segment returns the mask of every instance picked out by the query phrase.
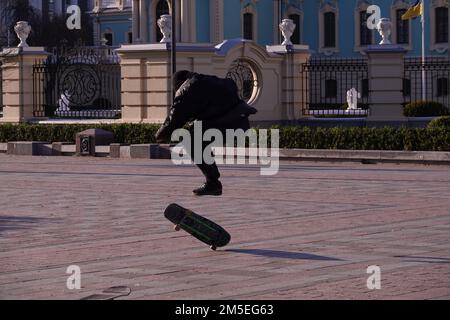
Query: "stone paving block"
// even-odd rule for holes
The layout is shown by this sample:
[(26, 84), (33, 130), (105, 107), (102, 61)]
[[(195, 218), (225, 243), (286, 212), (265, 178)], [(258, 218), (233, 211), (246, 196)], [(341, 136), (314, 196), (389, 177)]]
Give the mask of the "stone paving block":
[[(384, 164), (369, 166), (352, 163), (282, 163), (279, 174), (271, 177), (260, 176), (258, 165), (232, 165), (220, 166), (224, 191), (223, 197), (195, 198), (190, 191), (204, 180), (194, 165), (174, 166), (170, 160), (149, 160), (150, 149), (143, 159), (55, 157), (31, 157), (0, 154), (0, 299), (79, 299), (115, 285), (128, 285), (133, 291), (126, 299), (439, 299), (450, 296), (449, 240), (450, 216), (450, 170), (445, 166), (399, 165)], [(164, 208), (172, 201), (199, 212), (223, 225), (233, 235), (229, 246), (215, 252), (185, 233), (174, 232), (171, 225), (163, 216)], [(82, 276), (82, 289), (71, 291), (66, 288), (67, 266), (80, 265)], [(368, 290), (366, 267), (380, 265), (382, 290)]]
[(28, 142), (24, 141), (26, 142), (8, 142), (7, 145), (7, 154), (11, 155), (30, 156), (35, 156), (48, 153), (47, 150), (48, 147), (44, 146), (49, 143), (45, 142), (38, 142), (36, 141)]

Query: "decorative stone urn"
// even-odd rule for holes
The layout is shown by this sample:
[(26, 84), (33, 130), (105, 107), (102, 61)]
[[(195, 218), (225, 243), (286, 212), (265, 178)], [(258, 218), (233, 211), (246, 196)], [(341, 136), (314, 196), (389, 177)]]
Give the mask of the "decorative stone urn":
[(296, 27), (296, 26), (292, 19), (283, 19), (281, 23), (279, 25), (280, 31), (281, 31), (284, 38), (282, 45), (293, 45), (293, 44), (290, 39), (292, 36)]
[(18, 47), (29, 47), (29, 46), (26, 41), (31, 31), (31, 26), (25, 21), (21, 21), (17, 22), (14, 28), (15, 32), (16, 32), (17, 36), (20, 40)]
[(389, 39), (390, 36), (392, 31), (392, 22), (387, 18), (381, 18), (377, 25), (377, 30), (381, 36), (382, 38), (382, 42), (381, 40), (380, 45), (386, 45), (391, 44), (391, 41)]
[(171, 42), (172, 34), (172, 19), (171, 15), (163, 15), (158, 19), (157, 23), (163, 35), (163, 37), (160, 42), (163, 43)]

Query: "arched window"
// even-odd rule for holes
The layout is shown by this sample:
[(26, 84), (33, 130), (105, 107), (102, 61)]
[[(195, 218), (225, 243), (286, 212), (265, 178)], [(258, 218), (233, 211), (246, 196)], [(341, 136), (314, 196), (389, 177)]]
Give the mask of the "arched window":
[(445, 7), (439, 7), (435, 8), (435, 35), (436, 43), (448, 43), (449, 41), (449, 8)]
[(413, 39), (411, 33), (412, 24), (414, 19), (402, 20), (402, 16), (407, 12), (411, 5), (409, 0), (397, 0), (392, 3), (391, 9), (392, 33), (392, 42), (401, 45), (404, 49), (408, 50), (412, 50), (412, 45)]
[(333, 12), (328, 12), (324, 13), (324, 47), (335, 47), (336, 45), (336, 20), (335, 13)]
[(339, 8), (337, 0), (327, 0), (325, 1), (320, 1), (319, 15), (318, 20), (319, 33), (318, 31), (319, 39), (319, 53), (322, 53), (328, 56), (333, 54), (339, 52), (339, 34), (338, 30), (339, 20)]
[(402, 20), (402, 16), (406, 13), (407, 9), (397, 9), (396, 12), (396, 39), (398, 44), (409, 44), (409, 20)]
[(369, 29), (367, 25), (367, 21), (370, 16), (371, 15), (366, 12), (368, 11), (360, 11), (359, 14), (359, 18), (360, 38), (360, 46), (364, 46), (371, 45), (372, 43), (372, 30)]
[(375, 37), (375, 32), (369, 28), (368, 19), (372, 16), (372, 12), (368, 9), (371, 3), (367, 0), (359, 0), (356, 2), (356, 6), (354, 10), (354, 40), (354, 51), (356, 52), (363, 53), (364, 49), (368, 46), (374, 43)]
[(256, 41), (258, 37), (257, 23), (258, 19), (257, 11), (255, 6), (251, 4), (248, 4), (241, 8), (241, 35), (243, 39)]
[(113, 37), (113, 33), (111, 29), (107, 28), (103, 34), (103, 39), (105, 39), (105, 45), (110, 46), (112, 46), (114, 42)]
[(291, 14), (290, 16), (289, 14), (289, 19), (293, 20), (293, 21), (296, 26), (296, 27), (293, 34), (291, 38), (292, 43), (295, 44), (301, 44), (301, 37), (300, 33), (301, 23), (300, 15), (298, 14)]
[(435, 51), (442, 54), (443, 53), (450, 49), (450, 35), (449, 37), (450, 29), (449, 17), (450, 3), (448, 0), (434, 0), (430, 2), (430, 50)]
[(156, 38), (157, 42), (161, 42), (160, 41), (163, 37), (162, 33), (161, 33), (160, 29), (157, 24), (157, 20), (163, 15), (168, 14), (170, 14), (169, 4), (168, 4), (167, 0), (159, 0), (159, 1), (156, 7), (155, 16), (156, 34)]
[(253, 31), (253, 14), (251, 13), (244, 13), (243, 16), (243, 38), (247, 40), (254, 40)]

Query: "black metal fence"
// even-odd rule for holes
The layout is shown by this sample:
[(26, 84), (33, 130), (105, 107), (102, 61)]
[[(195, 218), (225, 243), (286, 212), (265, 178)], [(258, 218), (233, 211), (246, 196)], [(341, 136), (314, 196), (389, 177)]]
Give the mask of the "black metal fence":
[[(302, 109), (304, 115), (309, 115), (319, 117), (363, 117), (368, 115), (369, 111), (369, 96), (368, 63), (366, 58), (311, 58), (308, 62), (303, 64), (301, 68), (301, 73)], [(356, 108), (349, 108), (348, 101), (351, 94), (351, 89), (355, 89), (352, 96), (358, 101)]]
[[(404, 63), (403, 95), (405, 105), (411, 102), (423, 100), (422, 92), (422, 88), (425, 88), (425, 100), (438, 102), (443, 104), (450, 108), (450, 57), (446, 56), (435, 56), (431, 57), (426, 57), (424, 65), (421, 57), (406, 57)], [(422, 70), (425, 70), (425, 86), (422, 85)]]
[(33, 68), (33, 109), (35, 117), (66, 118), (119, 118), (121, 114), (121, 75), (119, 59), (109, 47), (98, 48), (84, 47), (68, 49), (64, 48), (52, 50), (52, 54), (44, 63), (36, 63)]
[(0, 118), (4, 117), (3, 116), (3, 78), (2, 63), (0, 60)]

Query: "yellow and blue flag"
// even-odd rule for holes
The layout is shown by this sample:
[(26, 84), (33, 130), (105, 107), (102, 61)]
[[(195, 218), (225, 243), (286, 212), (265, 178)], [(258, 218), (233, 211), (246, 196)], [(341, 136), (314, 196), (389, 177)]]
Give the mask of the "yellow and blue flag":
[(423, 4), (423, 0), (417, 0), (405, 13), (402, 17), (401, 16), (402, 20), (406, 20), (417, 17), (423, 15), (423, 11), (424, 9)]

